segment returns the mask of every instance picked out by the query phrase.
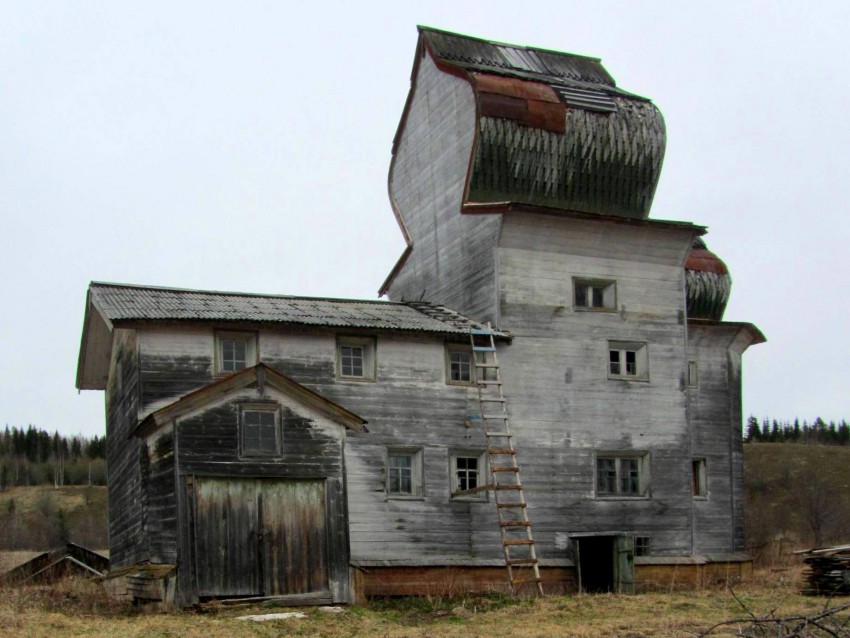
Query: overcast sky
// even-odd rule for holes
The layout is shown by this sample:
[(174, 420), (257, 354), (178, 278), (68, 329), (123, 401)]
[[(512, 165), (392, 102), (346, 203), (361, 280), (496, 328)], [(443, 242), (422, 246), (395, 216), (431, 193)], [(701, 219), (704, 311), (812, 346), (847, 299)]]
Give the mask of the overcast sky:
[(501, 41), (600, 57), (621, 88), (652, 98), (666, 116), (667, 153), (651, 217), (706, 224), (708, 246), (726, 261), (735, 282), (725, 319), (755, 322), (770, 340), (744, 356), (744, 413), (781, 418), (850, 418), (844, 362), (850, 360), (848, 269), (850, 116), (848, 3), (720, 2), (386, 2), (308, 3), (260, 2), (42, 2), (7, 0), (0, 3), (0, 210), (3, 236), (0, 329), (0, 423), (91, 435), (104, 432), (103, 393), (73, 389), (86, 292), (90, 280), (249, 292), (372, 298), (405, 246), (386, 197), (391, 144), (406, 97), (419, 24)]

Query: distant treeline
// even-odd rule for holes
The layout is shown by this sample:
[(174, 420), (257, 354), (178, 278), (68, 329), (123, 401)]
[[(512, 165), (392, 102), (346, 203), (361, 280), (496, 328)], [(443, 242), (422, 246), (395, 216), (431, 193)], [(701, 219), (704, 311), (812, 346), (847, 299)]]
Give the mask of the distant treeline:
[(65, 437), (57, 432), (51, 433), (31, 425), (25, 429), (7, 426), (4, 431), (0, 431), (0, 491), (9, 486), (23, 486), (49, 484), (56, 486), (69, 485), (106, 485), (106, 437), (95, 436), (91, 438), (80, 436)]
[(753, 415), (748, 418), (745, 430), (745, 442), (765, 442), (814, 444), (819, 445), (850, 445), (850, 425), (843, 419), (838, 423), (832, 421), (828, 423), (819, 417), (810, 424), (804, 419), (801, 425), (799, 418), (792, 421), (779, 421), (775, 419), (763, 418), (761, 422)]

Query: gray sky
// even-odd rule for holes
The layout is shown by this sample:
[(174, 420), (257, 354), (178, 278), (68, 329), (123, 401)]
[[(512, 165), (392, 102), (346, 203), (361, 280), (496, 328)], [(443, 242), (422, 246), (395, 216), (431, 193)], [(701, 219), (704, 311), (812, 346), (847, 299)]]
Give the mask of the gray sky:
[(5, 356), (0, 358), (0, 425), (35, 426), (68, 433), (103, 433), (103, 392), (76, 393), (74, 380), (87, 284), (91, 280), (252, 292), (372, 298), (404, 247), (387, 199), (387, 177), (391, 144), (407, 93), (419, 24), (507, 42), (598, 56), (623, 89), (651, 97), (665, 115), (668, 133), (667, 154), (651, 217), (692, 221), (709, 227), (708, 246), (726, 261), (735, 282), (725, 319), (755, 322), (770, 340), (744, 354), (744, 411), (759, 416), (838, 419), (850, 417), (843, 363), (850, 353), (848, 271), (850, 119), (847, 115), (850, 5), (846, 3), (724, 2), (698, 3), (565, 2), (300, 3), (268, 2), (39, 2), (8, 0), (0, 4), (0, 208), (3, 236), (0, 329)]

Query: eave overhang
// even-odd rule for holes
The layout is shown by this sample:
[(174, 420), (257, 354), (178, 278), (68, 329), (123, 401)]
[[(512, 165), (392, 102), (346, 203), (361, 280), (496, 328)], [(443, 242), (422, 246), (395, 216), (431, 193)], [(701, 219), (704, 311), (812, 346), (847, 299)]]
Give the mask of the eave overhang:
[(146, 436), (155, 432), (161, 427), (233, 392), (243, 388), (258, 387), (262, 393), (267, 386), (275, 389), (324, 415), (347, 429), (362, 432), (367, 421), (349, 410), (277, 371), (263, 363), (259, 364), (213, 382), (150, 414), (135, 427), (130, 436)]
[(742, 354), (749, 346), (765, 343), (767, 339), (760, 329), (752, 323), (746, 322), (720, 321), (704, 319), (689, 318), (687, 322), (689, 328), (693, 327), (723, 330), (734, 330), (733, 336), (730, 340), (730, 344), (737, 342), (740, 344), (738, 348)]
[(76, 378), (76, 389), (81, 390), (104, 390), (107, 384), (112, 351), (113, 329), (113, 324), (99, 307), (90, 289), (87, 293)]

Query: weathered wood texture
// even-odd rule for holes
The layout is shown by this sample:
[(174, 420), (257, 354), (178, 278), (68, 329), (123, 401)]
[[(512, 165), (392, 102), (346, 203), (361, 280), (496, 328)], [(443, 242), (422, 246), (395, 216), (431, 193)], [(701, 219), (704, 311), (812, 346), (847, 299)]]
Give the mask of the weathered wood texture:
[(436, 301), (462, 313), (484, 320), (495, 320), (494, 248), (499, 228), (499, 216), (461, 216), (460, 210), (476, 129), (476, 108), (473, 90), (469, 82), (440, 72), (429, 55), (425, 55), (419, 62), (412, 95), (390, 169), (389, 188), (394, 210), (403, 220), (413, 245), (413, 251), (387, 292), (392, 299)]
[[(498, 258), (502, 325), (518, 336), (500, 355), (505, 392), (509, 399), (516, 444), (540, 555), (556, 558), (565, 551), (557, 546), (556, 537), (575, 533), (615, 531), (650, 537), (653, 555), (691, 555), (691, 511), (690, 456), (684, 375), (686, 370), (683, 259), (690, 242), (690, 232), (531, 215), (509, 217), (504, 223)], [(595, 454), (602, 452), (645, 454), (648, 481), (646, 497), (599, 498), (596, 494)], [(613, 379), (608, 377), (608, 340), (646, 344), (648, 355), (648, 381)], [(616, 281), (616, 307), (610, 312), (587, 312), (573, 307), (573, 277)]]
[(749, 345), (739, 326), (690, 324), (689, 329), (689, 358), (698, 363), (698, 386), (689, 389), (689, 412), (692, 425), (692, 448), (694, 458), (705, 458), (707, 496), (694, 502), (694, 537), (695, 551), (702, 553), (741, 552), (745, 549), (743, 523), (743, 466), (741, 388), (741, 352)]
[(107, 427), (107, 448), (109, 528), (111, 567), (117, 568), (147, 559), (148, 550), (144, 533), (143, 511), (140, 505), (143, 497), (142, 478), (143, 445), (136, 439), (129, 438), (130, 431), (137, 423), (139, 400), (139, 370), (136, 331), (119, 329), (114, 331), (113, 351), (106, 397)]
[[(183, 489), (177, 491), (181, 525), (172, 528), (172, 543), (179, 544), (181, 553), (180, 596), (184, 602), (207, 596), (269, 596), (329, 591), (334, 601), (343, 602), (350, 600), (347, 519), (343, 470), (344, 428), (278, 391), (267, 387), (242, 389), (178, 420), (176, 425), (177, 441), (176, 467)], [(239, 405), (263, 401), (280, 409), (281, 455), (273, 458), (246, 458), (239, 455)]]

